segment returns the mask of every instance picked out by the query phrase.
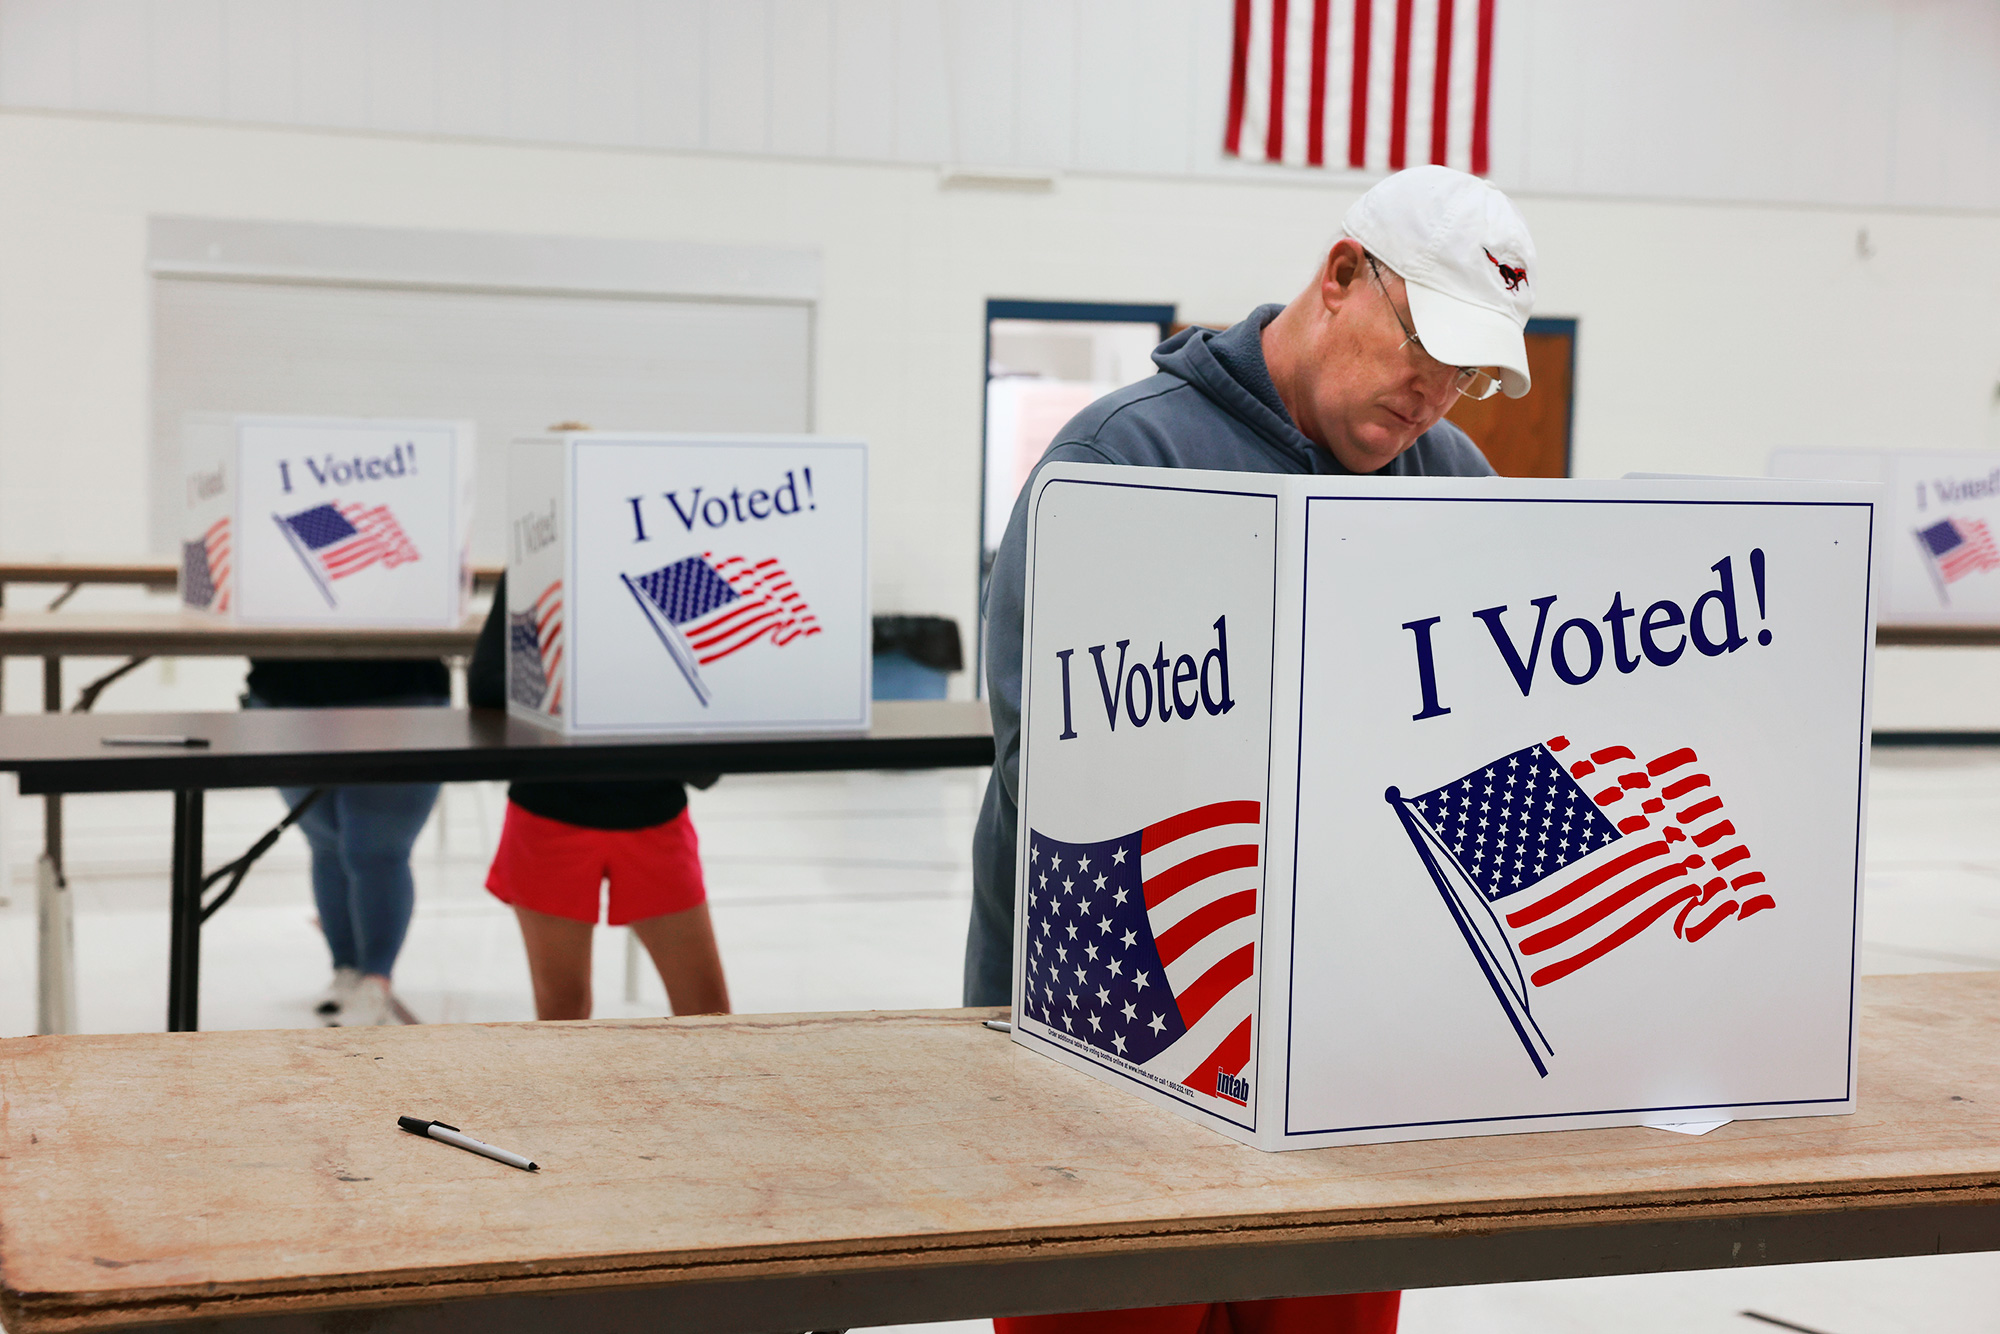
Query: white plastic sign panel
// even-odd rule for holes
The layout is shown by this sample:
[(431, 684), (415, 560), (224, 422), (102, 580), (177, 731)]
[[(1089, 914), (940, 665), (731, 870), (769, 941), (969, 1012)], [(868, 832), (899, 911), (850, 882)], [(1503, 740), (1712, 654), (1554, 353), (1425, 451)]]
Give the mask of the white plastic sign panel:
[(464, 618), (468, 594), (474, 443), (470, 422), (197, 415), (185, 421), (183, 439), (185, 505), (181, 553), (180, 597), (185, 607), (257, 623), (334, 623), (358, 626), (457, 626)]
[(509, 665), (510, 711), (573, 733), (701, 733), (864, 731), (869, 724), (872, 635), (868, 604), (866, 446), (860, 441), (815, 437), (705, 436), (589, 432), (515, 443), (510, 456)]
[(1264, 1149), (1579, 1127), (1852, 1111), (1871, 623), (1872, 491), (1831, 483), (1295, 478), (1065, 465), (1044, 469), (1030, 512), (1015, 989), (1017, 1041)]
[(1882, 484), (1886, 499), (1882, 545), (1885, 563), (1879, 621), (1886, 625), (2000, 625), (2000, 453), (1924, 451), (1784, 451), (1773, 452), (1769, 470), (1773, 476), (1842, 479)]

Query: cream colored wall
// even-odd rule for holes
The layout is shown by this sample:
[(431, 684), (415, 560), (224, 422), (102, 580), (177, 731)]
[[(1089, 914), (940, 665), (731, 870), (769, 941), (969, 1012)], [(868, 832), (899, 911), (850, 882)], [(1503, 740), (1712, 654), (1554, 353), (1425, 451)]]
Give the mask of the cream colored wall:
[[(866, 437), (874, 448), (874, 565), (878, 608), (974, 617), (983, 302), (988, 297), (1177, 302), (1184, 318), (1220, 323), (1299, 287), (1354, 189), (1301, 176), (1234, 181), (1072, 174), (1046, 193), (942, 188), (931, 167), (489, 143), (0, 111), (0, 555), (114, 557), (144, 550), (148, 371), (147, 215), (170, 214), (810, 247), (825, 260), (815, 362), (819, 428)], [(1575, 422), (1577, 472), (1601, 477), (1631, 470), (1758, 472), (1777, 445), (2000, 446), (2000, 214), (1633, 202), (1522, 196), (1540, 250), (1539, 311), (1581, 319)]]

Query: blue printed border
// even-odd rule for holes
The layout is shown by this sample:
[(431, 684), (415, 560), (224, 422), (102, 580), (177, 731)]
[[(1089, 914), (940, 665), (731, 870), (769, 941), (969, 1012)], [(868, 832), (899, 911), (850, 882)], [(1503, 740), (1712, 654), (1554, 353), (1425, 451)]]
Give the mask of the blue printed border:
[[(1863, 875), (1861, 832), (1865, 824), (1865, 784), (1857, 781), (1856, 839), (1849, 970), (1850, 991), (1845, 1092), (1839, 1096), (1580, 1110), (1328, 1127), (1308, 1130), (1291, 1129), (1292, 1083), (1286, 1078), (1283, 1135), (1294, 1137), (1501, 1123), (1519, 1123), (1604, 1116), (1822, 1105), (1844, 1102), (1855, 1096), (1855, 1001), (1853, 984), (1860, 940), (1859, 929)], [(1442, 504), (1712, 506), (1754, 508), (1862, 509), (1868, 511), (1867, 569), (1873, 570), (1874, 507), (1871, 503), (1846, 501), (1681, 500), (1505, 496), (1404, 496), (1362, 493), (1306, 496), (1300, 589), (1301, 631), (1299, 679), (1304, 680), (1310, 637), (1305, 631), (1314, 504), (1321, 502), (1358, 501), (1377, 503)], [(1872, 577), (1863, 607), (1862, 712), (1858, 720), (1857, 780), (1865, 768), (1870, 738), (1867, 722)], [(1290, 973), (1296, 975), (1298, 845), (1304, 746), (1300, 743), (1296, 759)], [(1294, 1036), (1293, 991), (1288, 985), (1286, 1000), (1286, 1068), (1290, 1071)]]
[[(574, 583), (578, 566), (574, 506), (583, 449), (639, 447), (797, 449), (859, 452), (861, 460), (861, 504), (863, 617), (864, 629), (860, 636), (863, 689), (854, 714), (837, 719), (712, 723), (694, 721), (663, 724), (583, 723), (575, 716), (583, 691), (571, 690), (568, 731), (573, 734), (634, 734), (646, 731), (692, 735), (749, 735), (785, 732), (817, 733), (862, 727), (868, 721), (871, 639), (866, 627), (872, 608), (871, 572), (868, 561), (868, 458), (866, 442), (839, 436), (718, 433), (712, 436), (685, 434), (673, 437), (606, 431), (598, 438), (572, 440), (566, 452), (567, 489), (571, 510), (565, 542), (568, 558), (567, 580)], [(571, 667), (580, 659), (582, 646), (579, 637), (571, 641)], [(579, 621), (566, 619), (566, 629), (582, 630)]]
[[(1174, 1092), (1172, 1088), (1137, 1078), (1117, 1066), (1034, 1033), (1024, 1026), (1019, 990), (1025, 955), (1023, 916), (1018, 912), (1021, 880), (1020, 835), (1026, 820), (1017, 818), (1015, 857), (1015, 912), (1013, 961), (1011, 967), (1016, 1037), (1090, 1065), (1158, 1095), (1170, 1097), (1197, 1112), (1256, 1134), (1256, 1108), (1262, 1108), (1261, 1056), (1265, 1018), (1262, 1006), (1266, 955), (1265, 928), (1269, 890), (1270, 840), (1270, 776), (1275, 758), (1275, 690), (1279, 572), (1282, 555), (1282, 495), (1277, 491), (1256, 491), (1060, 477), (1048, 481), (1034, 497), (1031, 535), (1039, 532), (1039, 504), (1051, 490), (1064, 485), (1253, 498), (1271, 501), (1272, 538), (1270, 675), (1266, 688), (1267, 738), (1260, 855), (1266, 874), (1258, 909), (1256, 1004), (1252, 1046), (1253, 1098), (1258, 1099), (1247, 1123)], [(1024, 672), (1021, 705), (1021, 761), (1024, 772), (1032, 739), (1027, 730), (1033, 674)], [(1034, 588), (1024, 586), (1024, 659), (1033, 662)]]

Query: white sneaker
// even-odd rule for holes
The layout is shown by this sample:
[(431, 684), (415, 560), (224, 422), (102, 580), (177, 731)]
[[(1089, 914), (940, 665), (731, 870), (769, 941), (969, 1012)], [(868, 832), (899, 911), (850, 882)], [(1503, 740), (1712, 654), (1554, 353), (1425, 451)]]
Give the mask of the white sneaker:
[(336, 1016), (349, 1001), (361, 979), (360, 970), (350, 967), (336, 967), (331, 982), (314, 1005), (314, 1013), (323, 1017), (323, 1021), (331, 1023), (331, 1016)]
[(346, 1003), (328, 1022), (330, 1026), (354, 1027), (396, 1025), (401, 1022), (392, 1005), (389, 985), (386, 979), (364, 975), (358, 979), (354, 990)]

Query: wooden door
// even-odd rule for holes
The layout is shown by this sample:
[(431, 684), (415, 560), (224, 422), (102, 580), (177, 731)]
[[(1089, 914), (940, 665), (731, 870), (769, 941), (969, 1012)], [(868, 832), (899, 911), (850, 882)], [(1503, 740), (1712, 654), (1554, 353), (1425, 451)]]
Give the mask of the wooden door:
[(1571, 474), (1571, 419), (1576, 321), (1572, 319), (1532, 319), (1525, 332), (1532, 388), (1528, 395), (1518, 400), (1501, 395), (1478, 401), (1461, 398), (1447, 416), (1469, 434), (1501, 476), (1517, 477), (1563, 477)]

